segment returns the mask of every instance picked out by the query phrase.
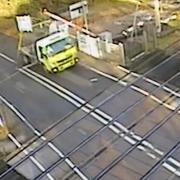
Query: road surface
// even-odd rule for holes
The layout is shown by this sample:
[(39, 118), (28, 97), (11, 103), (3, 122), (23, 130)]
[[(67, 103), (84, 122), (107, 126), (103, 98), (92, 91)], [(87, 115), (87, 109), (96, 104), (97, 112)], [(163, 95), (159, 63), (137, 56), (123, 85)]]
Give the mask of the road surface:
[[(0, 178), (5, 180), (14, 169), (28, 179), (102, 179), (113, 180), (124, 179), (128, 180), (135, 179), (153, 179), (164, 180), (165, 177), (174, 180), (180, 177), (179, 141), (180, 133), (179, 115), (180, 95), (178, 86), (173, 90), (168, 87), (173, 82), (180, 79), (180, 73), (178, 68), (161, 82), (152, 81), (149, 77), (156, 75), (163, 70), (169, 71), (170, 64), (179, 63), (179, 52), (167, 58), (155, 68), (146, 72), (144, 77), (127, 71), (125, 77), (120, 79), (113, 77), (107, 77), (100, 72), (91, 70), (85, 67), (80, 64), (62, 73), (54, 75), (44, 73), (40, 66), (33, 66), (29, 68), (19, 69), (16, 68), (16, 51), (8, 51), (2, 41), (7, 37), (1, 37), (0, 70), (0, 90), (1, 100), (22, 120), (16, 124), (21, 124), (28, 129), (24, 141), (20, 140), (18, 135), (10, 131), (9, 138), (16, 147), (16, 154), (11, 156), (7, 162), (10, 167), (5, 171), (1, 173)], [(14, 42), (11, 38), (7, 41), (12, 41), (11, 45), (12, 47)], [(126, 70), (119, 68), (119, 71), (126, 71)]]

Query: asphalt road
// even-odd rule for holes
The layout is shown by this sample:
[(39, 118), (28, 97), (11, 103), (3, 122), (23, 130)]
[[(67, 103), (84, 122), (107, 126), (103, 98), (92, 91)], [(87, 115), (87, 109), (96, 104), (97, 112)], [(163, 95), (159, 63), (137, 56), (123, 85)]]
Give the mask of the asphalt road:
[(84, 99), (87, 101), (91, 100), (94, 97), (102, 92), (110, 86), (111, 86), (115, 83), (111, 80), (106, 78), (101, 75), (97, 74), (90, 70), (81, 66), (82, 65), (77, 65), (74, 67), (67, 70), (62, 73), (57, 74), (55, 75), (51, 74), (47, 74), (40, 65), (36, 66), (33, 66), (31, 69), (36, 72), (44, 76), (45, 77), (49, 78), (55, 82), (59, 84), (67, 89), (71, 91), (75, 94)]
[[(59, 74), (54, 75), (46, 74), (42, 71), (41, 67), (35, 66), (30, 69), (51, 80), (56, 83), (56, 88), (53, 84), (53, 90), (26, 75), (31, 71), (17, 71), (14, 63), (7, 61), (7, 58), (1, 56), (0, 63), (0, 71), (1, 75), (0, 88), (0, 94), (13, 104), (33, 127), (40, 132), (45, 130), (55, 123), (58, 123), (46, 132), (42, 138), (36, 141), (15, 157), (9, 160), (8, 164), (14, 166), (16, 162), (16, 170), (20, 173), (30, 179), (110, 179), (114, 180), (123, 179), (129, 180), (134, 179), (139, 179), (149, 171), (160, 160), (164, 158), (166, 153), (170, 152), (179, 141), (180, 133), (180, 126), (179, 124), (180, 114), (174, 110), (179, 108), (180, 98), (164, 90), (162, 86), (158, 87), (141, 79), (137, 80), (139, 77), (134, 77), (130, 75), (123, 80), (128, 84), (114, 81), (82, 66), (78, 65)], [(167, 159), (167, 164), (163, 164), (151, 175), (151, 179), (164, 180), (164, 177), (170, 178), (174, 180), (178, 177), (171, 168), (174, 167), (177, 173), (179, 170), (179, 149), (177, 148), (171, 157), (173, 160)], [(179, 54), (172, 57), (173, 61), (167, 61), (149, 74), (159, 77), (165, 68), (168, 73), (168, 68), (177, 67), (173, 72), (166, 76), (166, 72), (162, 77), (165, 77), (163, 82), (172, 76), (179, 72)], [(66, 95), (71, 91), (75, 102), (75, 97), (85, 101), (86, 105), (81, 104), (79, 107), (64, 95), (57, 93), (59, 87), (66, 89)], [(10, 53), (2, 45), (1, 52), (16, 60), (15, 52)], [(31, 158), (26, 159), (24, 154), (28, 154), (34, 150)], [(169, 82), (172, 82), (180, 79), (180, 75), (178, 74)], [(90, 113), (92, 106), (100, 106), (92, 113)], [(128, 86), (133, 80), (137, 81), (134, 85)], [(7, 178), (7, 175), (0, 177), (1, 178)], [(115, 123), (111, 123), (115, 117)], [(146, 94), (150, 92), (151, 96)]]
[[(161, 66), (154, 71), (148, 74), (148, 77), (156, 81), (161, 82), (161, 83), (166, 81), (175, 74), (180, 71), (180, 64), (179, 55), (174, 55), (176, 56), (171, 57), (169, 62), (162, 66)], [(153, 68), (163, 61), (164, 59), (169, 58), (170, 55), (165, 52), (164, 52), (161, 50), (157, 50), (156, 52), (152, 53), (141, 59), (135, 64), (131, 67), (132, 71), (136, 71), (138, 73), (143, 74), (147, 72), (149, 70)], [(180, 80), (179, 78), (175, 78), (170, 84), (172, 88), (179, 87), (180, 87)]]

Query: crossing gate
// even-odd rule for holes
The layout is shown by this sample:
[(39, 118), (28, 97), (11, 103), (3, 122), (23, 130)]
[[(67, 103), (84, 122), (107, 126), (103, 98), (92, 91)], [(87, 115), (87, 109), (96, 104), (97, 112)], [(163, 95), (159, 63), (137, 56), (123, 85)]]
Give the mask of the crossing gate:
[(124, 65), (125, 61), (124, 56), (124, 49), (123, 44), (121, 44), (117, 45), (100, 39), (99, 37), (93, 37), (89, 35), (82, 33), (78, 32), (77, 35), (77, 39), (79, 50), (85, 53), (98, 59), (101, 59), (109, 61), (122, 65)]
[(100, 47), (100, 41), (99, 37), (93, 37), (89, 35), (82, 33), (78, 32), (77, 34), (77, 38), (79, 50), (87, 54), (96, 58), (100, 58), (102, 57), (102, 53)]

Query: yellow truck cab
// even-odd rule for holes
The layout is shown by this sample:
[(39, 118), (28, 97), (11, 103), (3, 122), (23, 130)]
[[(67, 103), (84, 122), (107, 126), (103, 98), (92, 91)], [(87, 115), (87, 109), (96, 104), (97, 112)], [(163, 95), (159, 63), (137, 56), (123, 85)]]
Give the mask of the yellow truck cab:
[(67, 28), (62, 29), (54, 31), (55, 32), (50, 32), (51, 21), (45, 21), (40, 23), (36, 24), (33, 25), (33, 31), (31, 32), (24, 32), (19, 34), (18, 53), (19, 51), (19, 61), (18, 65), (23, 66), (29, 64), (34, 64), (38, 63), (42, 64), (44, 68), (47, 72), (54, 73), (62, 71), (76, 64), (77, 60), (78, 60), (77, 53), (77, 49), (75, 40), (71, 37)]
[(57, 32), (37, 40), (35, 45), (37, 57), (38, 59), (44, 67), (48, 72), (57, 72), (62, 71), (76, 64), (77, 60), (77, 49), (75, 44), (73, 41), (73, 40), (67, 33), (63, 32)]

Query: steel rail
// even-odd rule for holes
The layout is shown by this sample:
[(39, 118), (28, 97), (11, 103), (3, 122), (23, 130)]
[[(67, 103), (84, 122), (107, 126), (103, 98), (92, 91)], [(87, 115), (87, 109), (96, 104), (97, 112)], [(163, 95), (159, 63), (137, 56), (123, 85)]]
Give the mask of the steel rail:
[[(35, 128), (32, 128), (32, 125), (28, 122), (26, 122), (26, 119), (28, 118), (23, 118), (24, 123), (33, 130), (34, 133), (35, 131), (35, 134), (38, 138), (35, 139), (25, 146), (24, 145), (24, 149), (35, 141), (42, 135), (43, 135), (49, 131), (54, 127), (65, 120), (75, 112), (79, 110), (78, 108), (77, 110), (76, 110), (72, 112), (67, 114), (67, 116), (65, 116), (60, 119), (49, 127), (42, 132), (38, 132)], [(16, 62), (11, 58), (10, 58), (3, 54), (0, 54), (0, 56), (1, 56), (5, 59), (11, 62), (11, 63), (15, 63), (16, 65)], [(94, 99), (100, 95), (100, 94), (109, 89), (112, 88), (113, 84), (112, 86), (103, 91), (99, 93), (94, 97), (92, 98)], [(122, 76), (121, 79), (118, 80), (120, 81), (130, 74), (131, 73), (126, 73), (126, 75)], [(87, 101), (84, 105), (84, 106), (90, 102)], [(8, 103), (10, 107), (13, 106), (12, 104)], [(79, 108), (83, 107), (83, 105), (79, 107)], [(90, 101), (93, 99), (88, 100)], [(115, 86), (117, 84), (116, 82)], [(14, 156), (16, 155), (15, 153)], [(26, 69), (25, 67), (24, 69)]]
[(176, 170), (167, 180), (173, 180), (176, 175), (177, 171), (179, 171), (180, 173), (180, 167), (177, 169)]
[(168, 160), (169, 156), (173, 154), (179, 147), (180, 149), (180, 141), (174, 145), (163, 157), (164, 158), (162, 158), (150, 169), (140, 178), (140, 180), (144, 180), (148, 178), (151, 174), (158, 170), (159, 166), (160, 168), (162, 164)]
[(107, 166), (105, 166), (107, 167), (92, 179), (97, 180), (101, 178), (110, 170), (115, 166), (127, 156), (135, 149), (146, 139), (149, 137), (161, 127), (167, 122), (175, 115), (177, 114), (177, 113), (180, 109), (180, 104), (174, 111), (164, 118), (162, 119), (164, 120), (159, 123), (152, 129), (145, 134), (139, 142), (138, 142), (126, 151), (126, 152), (119, 156), (111, 163)]
[[(127, 128), (129, 131), (133, 129), (137, 125), (143, 121), (145, 117), (149, 115), (155, 111), (157, 111), (155, 110), (161, 106), (163, 105), (161, 104), (157, 104), (157, 106), (156, 106), (148, 112), (143, 115), (143, 116), (139, 118), (140, 119), (127, 127)], [(116, 137), (107, 143), (109, 144), (107, 145), (112, 144), (118, 140), (119, 140), (119, 137)], [(105, 151), (108, 147), (109, 146), (105, 146), (103, 147), (99, 150), (98, 150), (97, 154), (99, 152)], [(121, 132), (123, 136), (125, 136), (129, 134), (127, 133), (125, 133)], [(168, 101), (169, 99), (170, 97), (171, 99), (171, 94), (170, 96), (166, 98), (167, 99), (163, 101)], [(85, 164), (78, 166), (78, 168), (82, 168), (84, 165)], [(143, 147), (147, 147), (144, 145), (147, 144), (142, 142)], [(71, 151), (68, 155), (68, 156), (72, 154)], [(131, 134), (131, 132), (129, 132), (130, 136)], [(89, 157), (90, 160), (92, 157)], [(51, 171), (53, 169), (52, 167)], [(44, 175), (46, 174), (44, 173), (43, 173)], [(120, 138), (122, 138), (121, 136)], [(137, 141), (139, 141), (138, 139)], [(88, 159), (87, 161), (89, 161)], [(71, 172), (70, 174), (72, 174)]]
[[(46, 171), (45, 170), (45, 167), (41, 164), (42, 163), (38, 161), (35, 157), (31, 156), (30, 159), (31, 162), (42, 172)], [(21, 148), (22, 146), (22, 145), (16, 138), (12, 133), (8, 133), (8, 138), (14, 143), (17, 148)], [(48, 179), (53, 180), (55, 180), (50, 173), (47, 173), (46, 175)], [(28, 151), (27, 150), (23, 150), (23, 152), (26, 156), (28, 153)]]
[[(145, 74), (148, 74), (150, 72), (152, 72), (155, 69), (158, 68), (160, 66), (166, 63), (165, 62), (168, 62), (172, 58), (172, 56), (167, 59), (157, 66), (153, 68), (151, 70), (145, 73), (144, 75), (138, 78), (137, 78), (137, 80), (135, 80), (135, 82), (137, 81), (146, 75)], [(119, 91), (122, 92), (123, 91), (124, 92), (124, 89), (126, 89), (131, 86), (131, 84), (133, 84), (133, 83), (131, 83), (128, 85), (128, 87), (126, 86), (123, 90)], [(104, 102), (106, 102), (106, 99), (103, 102), (100, 103), (102, 105)], [(115, 95), (113, 94), (114, 96), (112, 96), (113, 97), (119, 93), (115, 93)], [(174, 56), (176, 56), (179, 52), (177, 52)], [(92, 112), (95, 108), (91, 110)], [(85, 118), (89, 113), (87, 115), (85, 115)], [(107, 99), (109, 99), (109, 97)], [(110, 96), (111, 97), (111, 96)], [(111, 99), (111, 98), (110, 98)], [(84, 117), (83, 117), (84, 118)], [(112, 122), (112, 121), (111, 121)], [(110, 124), (109, 124), (110, 125)]]
[[(128, 127), (126, 128), (130, 131), (132, 129), (142, 121), (144, 120), (144, 118), (152, 113), (158, 108), (163, 105), (161, 104), (157, 104), (157, 106), (156, 106), (148, 112), (146, 113), (141, 117), (140, 118), (140, 119), (132, 124)], [(132, 132), (127, 132), (129, 133), (125, 132), (125, 134), (122, 130), (122, 132), (119, 132), (118, 137), (117, 137), (110, 142), (108, 142), (108, 144), (112, 142), (114, 142), (120, 138), (122, 138), (121, 133), (124, 137), (125, 136), (131, 133)], [(53, 167), (50, 168), (46, 170), (46, 172), (48, 172), (55, 168), (57, 166), (61, 163), (62, 163), (63, 160), (58, 161), (60, 162), (56, 161), (58, 162), (54, 163)], [(77, 148), (76, 146), (76, 151), (73, 150), (66, 155), (67, 157), (71, 155), (78, 150), (83, 146), (86, 144), (81, 145), (83, 144), (80, 144)], [(171, 99), (171, 94), (170, 96), (166, 98), (167, 99), (163, 101), (168, 101), (169, 99), (170, 97)], [(106, 147), (101, 148), (98, 152), (103, 150), (102, 149), (106, 150), (105, 149)], [(42, 177), (45, 175), (45, 172), (44, 172), (42, 176), (39, 177)], [(97, 136), (97, 134), (95, 135), (93, 135), (93, 137)], [(78, 166), (78, 168), (82, 168), (80, 167)], [(86, 142), (87, 143), (90, 141)], [(41, 178), (37, 178), (39, 179)]]
[[(73, 114), (79, 110), (83, 107), (87, 105), (92, 99), (89, 99), (91, 100), (84, 102), (86, 103), (81, 103), (81, 106), (73, 111), (71, 112), (70, 112), (63, 117), (61, 118), (50, 126), (41, 132), (40, 132), (35, 128), (33, 127), (31, 123), (30, 123), (25, 119), (27, 119), (24, 115), (19, 112), (18, 114), (21, 114), (21, 117), (23, 116), (24, 118), (20, 118), (26, 126), (30, 128), (37, 137), (38, 138), (33, 138), (27, 145), (23, 146), (23, 149), (22, 149), (18, 152), (12, 156), (11, 157), (9, 160), (13, 158), (19, 153), (25, 149), (30, 145), (32, 144), (42, 136), (47, 133), (55, 127), (64, 121)], [(0, 99), (9, 107), (10, 107), (12, 111), (14, 109), (12, 104), (6, 100), (3, 96), (0, 95)], [(94, 95), (93, 99), (97, 97), (106, 90), (104, 90), (100, 92), (95, 96)], [(103, 116), (97, 112), (94, 113), (98, 114), (96, 115)], [(124, 78), (128, 75), (127, 74), (122, 77), (123, 78)], [(105, 117), (102, 118), (106, 119)], [(88, 106), (87, 107), (88, 109)]]

